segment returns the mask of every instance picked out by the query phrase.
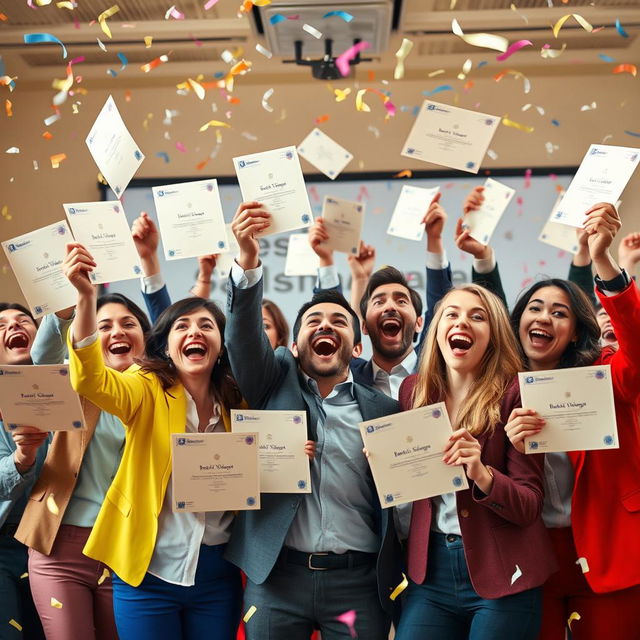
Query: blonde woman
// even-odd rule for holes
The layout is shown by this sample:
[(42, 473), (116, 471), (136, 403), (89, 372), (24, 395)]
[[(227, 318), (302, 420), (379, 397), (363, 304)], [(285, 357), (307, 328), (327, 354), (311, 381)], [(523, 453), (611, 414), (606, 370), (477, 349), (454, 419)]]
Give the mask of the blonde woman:
[(405, 410), (444, 401), (454, 429), (442, 458), (449, 465), (464, 465), (470, 489), (414, 502), (408, 545), (408, 569), (410, 581), (396, 639), (407, 640), (422, 637), (432, 640), (496, 640), (535, 639), (541, 619), (541, 587), (555, 566), (541, 515), (543, 500), (543, 462), (518, 452), (510, 443), (503, 429), (513, 408), (521, 405), (515, 376), (523, 366), (503, 303), (493, 294), (476, 284), (450, 290), (438, 307), (428, 333), (418, 372), (405, 380), (400, 389), (400, 405)]

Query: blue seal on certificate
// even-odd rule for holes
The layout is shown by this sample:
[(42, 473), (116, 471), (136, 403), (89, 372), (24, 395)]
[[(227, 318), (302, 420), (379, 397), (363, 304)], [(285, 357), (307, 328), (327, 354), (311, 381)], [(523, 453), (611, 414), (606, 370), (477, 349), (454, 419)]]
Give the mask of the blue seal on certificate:
[(134, 153), (134, 155), (135, 159), (139, 161), (142, 159), (142, 155), (140, 151), (138, 150), (137, 149)]
[(392, 494), (388, 494), (386, 495), (385, 496), (385, 503), (389, 503), (393, 502), (394, 498)]
[(296, 424), (301, 424), (302, 420), (301, 416), (296, 415), (296, 416), (293, 417), (293, 423)]
[(134, 265), (133, 270), (136, 275), (139, 275), (141, 272), (141, 270), (139, 266), (138, 265)]
[(465, 166), (469, 169), (473, 169), (475, 166), (475, 162), (469, 161), (468, 161)]
[(186, 443), (186, 438), (182, 437), (181, 437), (177, 439), (177, 445), (180, 446), (184, 446)]
[(186, 506), (185, 502), (183, 501), (177, 501), (176, 504), (177, 509), (184, 509)]
[(436, 419), (440, 418), (442, 414), (440, 410), (438, 409), (434, 409), (432, 413), (432, 417), (435, 419)]
[(310, 218), (308, 214), (303, 214), (301, 217), (302, 222), (305, 224), (309, 223), (310, 222)]
[(539, 445), (537, 441), (530, 441), (529, 444), (529, 449), (532, 450), (537, 450)]
[(43, 312), (43, 308), (40, 306), (35, 306), (35, 308), (34, 308), (37, 314), (42, 314)]
[(172, 257), (175, 255), (175, 251), (173, 250), (169, 250), (168, 253), (169, 256)]
[(530, 384), (532, 384), (534, 381), (534, 377), (532, 376), (527, 376), (525, 379), (525, 383)]
[(221, 249), (225, 248), (225, 242), (223, 241), (219, 241), (218, 244), (218, 248)]
[(599, 370), (595, 372), (595, 378), (599, 380), (601, 380), (605, 378), (605, 372), (601, 370)]
[(82, 422), (77, 420), (72, 422), (72, 426), (77, 429), (81, 428), (82, 426)]
[(372, 425), (368, 425), (366, 428), (367, 433), (372, 433), (374, 431), (374, 427)]
[(614, 444), (614, 438), (610, 435), (606, 435), (603, 439), (605, 445), (610, 446)]
[(64, 368), (60, 368), (58, 372), (60, 376), (65, 376), (68, 374), (68, 370)]
[(254, 506), (256, 501), (254, 497), (251, 496), (246, 499), (246, 504), (249, 506)]
[(305, 480), (299, 480), (297, 483), (298, 488), (301, 489), (301, 490), (306, 488), (307, 484)]
[(454, 487), (458, 487), (462, 486), (463, 482), (461, 477), (459, 476), (455, 476), (452, 481), (454, 486)]
[(254, 442), (254, 437), (252, 436), (247, 436), (245, 439), (245, 443), (248, 445), (252, 445)]

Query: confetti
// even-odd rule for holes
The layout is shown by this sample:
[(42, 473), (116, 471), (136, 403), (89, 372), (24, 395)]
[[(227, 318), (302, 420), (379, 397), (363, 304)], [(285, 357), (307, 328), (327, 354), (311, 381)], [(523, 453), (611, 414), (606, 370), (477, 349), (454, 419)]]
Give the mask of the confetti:
[[(395, 587), (389, 597), (394, 602), (398, 596), (408, 587), (408, 580), (405, 574), (402, 573), (403, 580)], [(407, 172), (411, 175), (407, 176), (411, 178), (412, 172), (409, 170), (405, 170), (393, 177), (405, 177), (399, 175)]]
[(530, 188), (531, 184), (531, 180), (532, 170), (529, 168), (525, 170), (524, 179), (524, 188), (526, 189)]
[(19, 148), (14, 146), (7, 149), (5, 153), (10, 154), (18, 154), (20, 153), (20, 149)]
[(6, 98), (5, 103), (5, 110), (7, 117), (12, 117), (13, 113), (12, 108), (12, 102)]
[(624, 133), (631, 136), (636, 137), (640, 137), (640, 132), (636, 132), (628, 130), (624, 130)]
[(170, 158), (167, 152), (156, 152), (155, 156), (163, 159), (165, 163), (169, 163), (170, 162)]
[(637, 69), (635, 65), (626, 63), (622, 64), (616, 66), (612, 71), (612, 73), (617, 74), (627, 72), (625, 73), (629, 73), (635, 77), (637, 74)]
[[(59, 154), (55, 154), (50, 157), (51, 164), (53, 169), (57, 169), (60, 165), (67, 157), (65, 153), (61, 153)], [(51, 513), (58, 516), (58, 508), (53, 498), (53, 495), (50, 495), (47, 499), (47, 507)]]
[(616, 59), (612, 57), (603, 53), (601, 53), (597, 56), (605, 62), (611, 63), (615, 63)]
[(267, 49), (259, 43), (255, 47), (258, 52), (264, 56), (269, 59), (271, 59), (273, 55), (271, 51)]
[(146, 73), (157, 67), (162, 64), (168, 62), (168, 55), (162, 55), (150, 62), (145, 64), (141, 65), (141, 70)]
[(551, 121), (552, 125), (558, 127), (560, 126), (560, 122), (556, 119), (552, 119)]
[(438, 69), (438, 70), (431, 72), (428, 75), (429, 78), (435, 77), (437, 76), (445, 73), (445, 70), (443, 69)]
[(219, 0), (209, 0), (205, 3), (204, 8), (206, 10), (208, 10), (214, 6), (218, 1)]
[(533, 105), (529, 103), (524, 105), (523, 106), (520, 110), (524, 112), (528, 110), (533, 106), (537, 111), (540, 115), (544, 115), (545, 113), (543, 106)]
[(545, 44), (541, 49), (540, 56), (546, 59), (553, 59), (558, 57), (564, 52), (566, 48), (566, 44), (562, 45), (561, 49), (552, 49), (549, 44)]
[(327, 113), (323, 115), (319, 116), (314, 119), (315, 124), (321, 124), (328, 121), (330, 117)]
[(34, 170), (38, 170), (39, 168), (38, 162), (35, 160), (33, 160), (33, 166)]
[(529, 24), (529, 21), (526, 15), (522, 14), (519, 12), (515, 3), (511, 3), (510, 5), (510, 9), (520, 16), (524, 21), (527, 24)]
[(516, 564), (515, 570), (516, 569), (511, 578), (511, 585), (513, 585), (517, 579), (518, 579), (522, 576), (522, 572), (519, 566)]
[(471, 59), (467, 59), (463, 64), (462, 71), (458, 74), (457, 78), (461, 80), (464, 80), (472, 68), (472, 61)]
[(404, 62), (413, 47), (413, 42), (407, 38), (403, 38), (402, 44), (398, 50), (395, 54), (397, 60), (396, 65), (394, 71), (394, 80), (402, 79), (405, 73)]
[(423, 95), (428, 97), (444, 91), (453, 91), (454, 89), (451, 85), (445, 84), (446, 85), (441, 85), (435, 88), (434, 90), (430, 91), (423, 91), (422, 94)]
[(580, 620), (581, 618), (580, 614), (576, 612), (572, 612), (569, 617), (567, 623), (570, 631), (571, 629), (571, 623), (575, 620)]
[(55, 113), (55, 114), (44, 119), (44, 125), (49, 126), (57, 121), (61, 118), (61, 116), (59, 112)]
[(18, 622), (13, 619), (10, 619), (8, 623), (19, 631), (22, 631), (22, 627)]
[(343, 77), (348, 75), (350, 70), (350, 61), (352, 60), (363, 50), (370, 47), (370, 43), (366, 41), (361, 41), (348, 49), (336, 58), (335, 63)]
[(205, 96), (205, 90), (203, 86), (195, 80), (188, 78), (188, 82), (189, 84), (200, 100), (203, 100)]
[(616, 29), (620, 36), (624, 38), (628, 38), (629, 36), (627, 32), (623, 28), (619, 19), (616, 19), (615, 25)]
[(175, 143), (175, 146), (180, 152), (185, 153), (188, 151), (183, 143), (178, 141), (178, 142)]
[(354, 626), (356, 618), (356, 610), (349, 610), (339, 615), (336, 619), (346, 625), (352, 638), (357, 638), (357, 634)]
[(268, 103), (268, 101), (273, 94), (275, 89), (271, 88), (270, 87), (263, 95), (261, 103), (263, 108), (270, 113), (274, 111), (273, 107), (271, 107)]
[(210, 127), (222, 127), (231, 128), (231, 125), (222, 121), (216, 120), (210, 120), (199, 128), (199, 131), (202, 132), (206, 130)]
[(53, 43), (58, 44), (62, 47), (63, 58), (66, 59), (67, 57), (67, 51), (65, 45), (58, 38), (51, 34), (45, 33), (33, 33), (31, 34), (24, 34), (23, 39), (26, 44)]
[(106, 47), (98, 37), (97, 40), (98, 45), (103, 52), (107, 52), (107, 48)]
[(499, 82), (507, 75), (511, 75), (517, 78), (523, 78), (523, 85), (524, 93), (529, 93), (531, 89), (531, 84), (528, 78), (522, 73), (518, 71), (510, 69), (507, 69), (500, 72), (494, 76), (494, 81)]
[(322, 37), (322, 32), (321, 32), (312, 26), (306, 23), (302, 27), (304, 31), (308, 33), (317, 39), (323, 38)]
[(246, 131), (245, 131), (241, 133), (242, 137), (243, 137), (248, 140), (252, 141), (256, 141), (258, 139), (257, 136), (254, 135)]
[(14, 92), (13, 91), (15, 87), (15, 82), (14, 82), (17, 77), (12, 78), (6, 75), (0, 77), (0, 83), (4, 86), (9, 86), (10, 92)]
[(519, 40), (509, 46), (507, 50), (503, 53), (497, 56), (496, 55), (496, 60), (501, 61), (505, 60), (521, 49), (526, 46), (533, 46), (532, 42), (528, 40)]
[(61, 609), (63, 606), (63, 604), (55, 598), (53, 597), (51, 597), (50, 604), (50, 606), (54, 608)]
[(581, 557), (577, 559), (576, 564), (580, 565), (580, 567), (583, 573), (585, 573), (589, 572), (589, 566), (587, 561), (585, 557)]
[(335, 101), (338, 102), (344, 101), (351, 92), (351, 88), (347, 88), (343, 90), (339, 89), (334, 89)]
[(465, 35), (462, 30), (456, 19), (452, 19), (452, 32), (468, 44), (473, 46), (487, 48), (497, 50), (504, 53), (507, 49), (509, 45), (508, 40), (502, 36), (486, 33), (480, 33)]
[(493, 160), (495, 160), (498, 158), (498, 154), (493, 150), (492, 149), (488, 149), (487, 151), (487, 155)]
[(108, 578), (110, 577), (110, 573), (108, 569), (105, 567), (102, 574), (98, 580), (97, 584), (100, 585)]
[(23, 573), (20, 577), (20, 579), (24, 579), (28, 577), (29, 573), (27, 572)]
[(594, 110), (598, 107), (596, 102), (592, 102), (589, 106), (589, 104), (582, 105), (580, 108), (580, 111), (585, 111)]
[(287, 17), (281, 14), (275, 14), (271, 16), (269, 20), (270, 20), (271, 25), (275, 25), (279, 24), (279, 23), (287, 20)]
[(111, 31), (106, 21), (120, 10), (118, 5), (114, 5), (100, 14), (97, 19), (103, 32), (111, 39), (112, 37)]
[(567, 14), (560, 18), (555, 24), (552, 29), (555, 38), (557, 38), (560, 30), (568, 19), (572, 17), (580, 24), (580, 26), (588, 32), (594, 31), (592, 25), (579, 14), (574, 13), (572, 14)]
[(51, 140), (53, 137), (53, 136), (49, 131), (45, 131), (42, 135), (43, 138), (47, 140)]
[(181, 12), (173, 5), (167, 10), (165, 14), (164, 19), (167, 20), (171, 17), (177, 20), (181, 20), (185, 17), (183, 13)]
[(245, 614), (243, 618), (243, 623), (247, 623), (257, 610), (258, 609), (254, 606), (256, 605), (251, 605)]
[(69, 10), (73, 10), (75, 7), (73, 3), (71, 1), (67, 0), (62, 0), (64, 1), (58, 2), (56, 3), (56, 7), (60, 8), (64, 8)]
[(352, 15), (345, 11), (339, 10), (333, 10), (323, 15), (323, 19), (329, 18), (334, 16), (342, 18), (347, 23), (353, 21), (353, 15)]
[(518, 123), (509, 119), (507, 115), (502, 118), (502, 124), (509, 127), (515, 128), (522, 131), (526, 133), (531, 133), (534, 131), (534, 127), (529, 126)]
[(380, 136), (380, 132), (378, 128), (374, 126), (370, 125), (368, 128), (368, 130), (372, 132), (376, 138), (379, 138)]

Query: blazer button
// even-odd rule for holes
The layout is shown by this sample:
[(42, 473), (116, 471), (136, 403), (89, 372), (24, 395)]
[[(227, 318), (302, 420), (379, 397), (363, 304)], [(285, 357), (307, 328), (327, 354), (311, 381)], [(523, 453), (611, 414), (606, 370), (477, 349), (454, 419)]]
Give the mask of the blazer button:
[(463, 518), (468, 518), (469, 516), (469, 511), (466, 509), (461, 509), (460, 514)]

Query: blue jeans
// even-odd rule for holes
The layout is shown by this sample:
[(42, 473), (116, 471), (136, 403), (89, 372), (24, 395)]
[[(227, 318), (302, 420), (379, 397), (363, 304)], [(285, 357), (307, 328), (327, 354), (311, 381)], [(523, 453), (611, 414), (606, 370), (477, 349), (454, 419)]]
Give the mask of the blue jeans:
[(239, 570), (223, 558), (225, 545), (210, 546), (201, 545), (194, 586), (188, 587), (171, 584), (147, 573), (139, 587), (133, 587), (112, 574), (114, 610), (120, 640), (156, 640), (163, 638), (178, 640), (234, 640), (239, 621), (242, 599), (242, 589)]
[(441, 534), (431, 531), (428, 555), (427, 575), (423, 585), (410, 582), (395, 640), (415, 640), (424, 638), (430, 640), (536, 640), (540, 628), (542, 605), (542, 588), (536, 588), (496, 599), (484, 599), (476, 593), (470, 580), (461, 537)]

